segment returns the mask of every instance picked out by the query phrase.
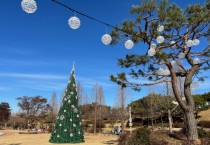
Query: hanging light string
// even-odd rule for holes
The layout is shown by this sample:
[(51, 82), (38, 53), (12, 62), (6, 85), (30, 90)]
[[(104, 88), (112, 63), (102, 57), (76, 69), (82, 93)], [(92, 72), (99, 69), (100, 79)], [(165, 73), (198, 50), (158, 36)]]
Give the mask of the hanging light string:
[(95, 18), (85, 14), (74, 9), (56, 0), (51, 0), (54, 2), (72, 11), (73, 12), (75, 12), (83, 16), (93, 20), (100, 23), (113, 28), (122, 32), (126, 33), (128, 36), (127, 32), (112, 25), (107, 23)]

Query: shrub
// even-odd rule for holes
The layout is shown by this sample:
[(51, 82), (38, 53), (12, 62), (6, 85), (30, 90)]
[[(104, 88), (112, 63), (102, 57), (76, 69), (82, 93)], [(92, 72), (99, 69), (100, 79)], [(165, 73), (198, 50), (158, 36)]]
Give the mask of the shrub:
[(140, 128), (136, 130), (128, 140), (127, 144), (130, 145), (150, 145), (150, 134), (152, 132), (148, 129), (144, 127), (142, 128)]
[(124, 133), (120, 135), (119, 136), (118, 141), (118, 145), (127, 145), (127, 140), (128, 140), (130, 136), (129, 133), (125, 132), (127, 133)]
[(208, 132), (202, 129), (198, 129), (198, 134), (199, 138), (207, 138), (205, 137), (210, 138), (210, 132)]

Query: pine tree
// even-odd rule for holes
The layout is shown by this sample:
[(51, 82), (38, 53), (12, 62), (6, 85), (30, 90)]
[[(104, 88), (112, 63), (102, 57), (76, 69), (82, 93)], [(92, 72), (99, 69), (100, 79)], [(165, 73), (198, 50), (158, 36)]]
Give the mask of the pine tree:
[(79, 143), (84, 142), (84, 137), (81, 120), (81, 113), (79, 109), (77, 92), (75, 79), (74, 68), (74, 66), (71, 73), (71, 74), (63, 100), (61, 104), (61, 106), (57, 116), (57, 121), (56, 119), (55, 127), (51, 135), (49, 142), (54, 143)]

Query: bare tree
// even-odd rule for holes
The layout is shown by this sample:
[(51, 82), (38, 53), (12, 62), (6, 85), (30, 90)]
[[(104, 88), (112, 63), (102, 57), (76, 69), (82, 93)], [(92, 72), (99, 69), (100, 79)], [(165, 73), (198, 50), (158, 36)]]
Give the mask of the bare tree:
[(19, 102), (18, 103), (18, 107), (23, 111), (17, 115), (19, 116), (26, 119), (28, 123), (28, 132), (30, 131), (31, 123), (32, 125), (33, 121), (45, 118), (48, 111), (49, 110), (45, 110), (49, 107), (49, 105), (45, 103), (47, 103), (47, 99), (45, 98), (40, 97), (42, 96), (38, 96), (32, 97), (25, 96), (16, 98)]
[(53, 92), (51, 96), (50, 105), (50, 116), (52, 120), (53, 124), (55, 120), (58, 112), (58, 105), (56, 92)]
[(77, 93), (79, 105), (83, 105), (85, 101), (85, 99), (84, 90), (82, 85), (79, 81), (77, 84)]
[(119, 107), (119, 110), (118, 111), (121, 122), (122, 132), (124, 129), (124, 125), (127, 115), (126, 102), (127, 104), (127, 89), (125, 88), (121, 88), (123, 87), (118, 86), (117, 90), (117, 94), (116, 105), (118, 109)]

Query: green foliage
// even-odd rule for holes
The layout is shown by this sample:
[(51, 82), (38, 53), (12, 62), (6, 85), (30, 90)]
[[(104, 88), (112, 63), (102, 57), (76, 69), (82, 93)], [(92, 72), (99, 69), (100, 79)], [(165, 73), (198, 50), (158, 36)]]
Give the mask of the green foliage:
[(199, 138), (206, 138), (206, 137), (210, 138), (210, 132), (208, 132), (202, 129), (198, 129), (198, 134)]
[(0, 105), (0, 123), (1, 125), (8, 121), (11, 114), (11, 110), (9, 104), (5, 102), (1, 102)]
[(129, 137), (127, 144), (130, 145), (150, 145), (150, 137), (151, 131), (148, 129), (144, 127), (142, 128), (137, 129), (134, 133), (133, 131), (133, 133), (131, 137), (130, 139)]
[[(186, 43), (186, 39), (192, 39), (204, 37), (210, 37), (210, 30), (209, 25), (210, 17), (209, 12), (210, 14), (210, 4), (209, 0), (208, 0), (204, 6), (197, 4), (191, 5), (186, 8), (186, 10), (182, 10), (180, 7), (175, 4), (171, 4), (166, 0), (161, 0), (157, 1), (153, 0), (143, 0), (141, 5), (133, 5), (131, 10), (129, 12), (137, 18), (130, 20), (132, 19), (125, 20), (117, 26), (117, 28), (112, 31), (113, 40), (112, 44), (115, 44), (122, 40), (127, 39), (128, 35), (136, 43), (142, 42), (148, 45), (145, 49), (147, 50), (151, 44), (151, 43), (156, 41), (156, 37), (160, 35), (164, 36), (166, 40), (161, 44), (157, 44), (156, 55), (152, 57), (147, 56), (144, 54), (136, 55), (138, 54), (127, 54), (125, 58), (121, 59), (118, 59), (118, 65), (124, 68), (130, 68), (131, 72), (127, 73), (133, 78), (138, 78), (143, 77), (147, 78), (151, 81), (157, 81), (163, 77), (157, 75), (153, 72), (158, 70), (159, 66), (157, 65), (163, 62), (168, 63), (173, 60), (177, 60), (179, 52), (187, 52), (192, 59), (196, 56), (193, 56), (194, 52), (191, 53), (191, 49), (184, 48), (184, 44)], [(131, 86), (134, 90), (139, 90), (141, 86), (136, 83), (131, 82), (125, 78), (127, 77), (124, 72), (123, 74), (120, 73), (115, 76), (111, 75), (111, 80), (124, 87)], [(158, 25), (164, 25), (164, 31), (160, 34), (157, 30)], [(209, 56), (208, 50), (199, 51), (195, 53), (201, 53), (205, 57)], [(171, 48), (170, 41), (176, 41), (176, 48)], [(210, 69), (209, 65), (203, 65), (202, 70), (206, 70)], [(177, 76), (182, 76), (183, 72), (181, 73), (177, 73)], [(192, 60), (188, 60), (189, 63)]]

